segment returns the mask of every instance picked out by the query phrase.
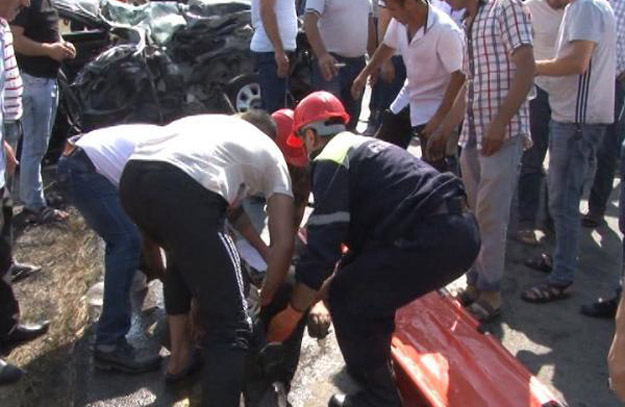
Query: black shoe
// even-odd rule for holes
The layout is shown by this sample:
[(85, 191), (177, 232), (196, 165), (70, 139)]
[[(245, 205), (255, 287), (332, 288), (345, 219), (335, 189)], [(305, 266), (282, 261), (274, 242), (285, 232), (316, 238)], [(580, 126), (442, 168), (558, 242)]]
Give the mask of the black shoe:
[(38, 324), (20, 324), (12, 331), (8, 337), (0, 342), (0, 347), (4, 349), (11, 349), (33, 340), (47, 333), (49, 328), (49, 321), (44, 321)]
[(25, 372), (21, 369), (13, 365), (6, 362), (2, 359), (0, 359), (0, 385), (6, 385), (15, 383), (19, 381), (23, 376)]
[(614, 298), (606, 299), (600, 298), (596, 301), (590, 304), (586, 304), (582, 306), (580, 310), (581, 314), (591, 317), (598, 318), (615, 318), (618, 305), (618, 300), (615, 296)]
[(11, 265), (9, 271), (11, 275), (11, 282), (15, 283), (24, 279), (40, 271), (42, 267), (24, 263), (19, 263), (15, 261)]
[(96, 346), (93, 353), (95, 365), (97, 369), (119, 371), (129, 373), (143, 373), (159, 369), (161, 364), (161, 358), (159, 354), (141, 357), (137, 355), (137, 351), (129, 344), (125, 341), (121, 341), (113, 350), (107, 352), (100, 349)]

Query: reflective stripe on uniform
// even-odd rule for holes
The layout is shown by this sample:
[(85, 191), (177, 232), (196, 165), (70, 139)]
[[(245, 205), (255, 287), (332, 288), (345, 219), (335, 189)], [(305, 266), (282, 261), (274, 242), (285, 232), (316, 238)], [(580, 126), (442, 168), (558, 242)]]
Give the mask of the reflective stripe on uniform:
[(345, 223), (350, 221), (350, 212), (334, 212), (336, 213), (321, 215), (312, 215), (308, 220), (307, 225), (310, 226), (314, 225), (317, 226), (325, 225), (335, 223)]

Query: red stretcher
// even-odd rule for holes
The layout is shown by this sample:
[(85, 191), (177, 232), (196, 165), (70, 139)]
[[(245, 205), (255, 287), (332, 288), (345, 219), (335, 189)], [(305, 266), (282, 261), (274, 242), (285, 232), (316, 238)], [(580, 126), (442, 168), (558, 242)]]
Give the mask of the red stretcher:
[(398, 311), (396, 318), (396, 329), (392, 342), (392, 351), (398, 386), (404, 398), (405, 407), (559, 407), (563, 406), (543, 384), (534, 376), (493, 337), (480, 332), (479, 323), (460, 306), (444, 289), (424, 296)]

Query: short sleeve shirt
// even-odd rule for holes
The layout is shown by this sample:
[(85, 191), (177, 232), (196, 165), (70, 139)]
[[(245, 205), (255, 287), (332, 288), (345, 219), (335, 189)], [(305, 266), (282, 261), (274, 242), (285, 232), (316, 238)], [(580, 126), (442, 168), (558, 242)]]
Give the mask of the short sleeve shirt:
[[(274, 9), (277, 21), (279, 34), (282, 42), (283, 48), (287, 51), (294, 51), (296, 48), (297, 24), (297, 17), (294, 0), (276, 0), (274, 4)], [(254, 33), (250, 45), (250, 49), (255, 52), (273, 52), (274, 48), (263, 26), (260, 11), (260, 4), (261, 0), (252, 0), (251, 8), (252, 18), (252, 24), (254, 28)]]
[(291, 182), (286, 163), (277, 145), (266, 135), (250, 123), (232, 116), (207, 114), (183, 118), (163, 127), (162, 133), (137, 147), (130, 159), (167, 162), (179, 168), (207, 189), (220, 195), (233, 207), (238, 207), (246, 197), (259, 195), (268, 198), (276, 193), (293, 196)]
[(422, 28), (416, 32), (409, 43), (408, 38), (408, 31), (406, 27), (393, 18), (390, 22), (385, 35), (384, 44), (392, 48), (399, 50), (406, 66), (407, 80), (404, 87), (391, 107), (394, 113), (398, 113), (406, 103), (402, 99), (408, 98), (410, 104), (411, 120), (412, 126), (422, 125), (428, 122), (440, 106), (450, 80), (451, 73), (462, 70), (464, 46), (464, 33), (448, 15), (431, 5), (428, 15), (427, 27)]
[[(492, 0), (480, 6), (472, 24), (467, 27), (467, 43), (464, 66), (464, 70), (467, 76), (467, 109), (459, 143), (464, 146), (473, 139), (480, 149), (482, 137), (497, 114), (507, 95), (516, 72), (516, 68), (511, 57), (520, 46), (532, 46), (533, 42), (529, 11), (520, 0)], [(529, 124), (529, 100), (525, 100), (516, 114), (507, 125), (504, 140), (519, 136), (525, 137), (527, 143), (531, 143)]]
[(608, 124), (614, 122), (614, 79), (616, 75), (616, 38), (614, 13), (610, 5), (604, 0), (574, 0), (566, 8), (560, 29), (556, 51), (556, 58), (569, 54), (573, 41), (589, 41), (595, 44), (587, 71), (579, 75), (570, 75), (550, 78), (549, 101), (552, 112), (552, 119), (559, 122), (589, 124)]
[[(51, 43), (59, 41), (61, 38), (58, 27), (59, 19), (58, 13), (52, 5), (50, 0), (31, 0), (30, 6), (22, 10), (10, 24), (13, 25), (23, 27), (25, 36), (30, 39), (40, 43)], [(60, 65), (60, 63), (48, 57), (42, 56), (27, 56), (17, 52), (17, 59), (21, 70), (31, 76), (50, 78), (56, 78)]]
[(617, 76), (625, 73), (625, 0), (609, 0), (614, 12), (616, 23), (616, 34), (617, 38), (616, 40), (617, 68), (616, 72)]
[(323, 43), (327, 51), (345, 57), (359, 57), (367, 54), (368, 28), (369, 17), (372, 13), (372, 6), (370, 0), (306, 0), (306, 12), (313, 12), (319, 15), (318, 26)]

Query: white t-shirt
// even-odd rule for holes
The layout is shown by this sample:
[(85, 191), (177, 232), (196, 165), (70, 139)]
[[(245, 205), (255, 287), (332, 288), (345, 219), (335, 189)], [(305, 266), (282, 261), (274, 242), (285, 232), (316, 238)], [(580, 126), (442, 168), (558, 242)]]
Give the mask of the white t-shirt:
[[(275, 0), (274, 10), (278, 26), (278, 29), (284, 50), (293, 52), (296, 48), (297, 24), (297, 16), (294, 0)], [(274, 48), (263, 26), (260, 11), (260, 0), (252, 0), (251, 9), (252, 25), (254, 29), (254, 33), (250, 45), (251, 51), (258, 52), (273, 52)]]
[(153, 138), (137, 148), (131, 159), (167, 162), (182, 170), (207, 189), (224, 197), (230, 206), (237, 207), (245, 197), (260, 195), (267, 198), (276, 193), (293, 196), (290, 177), (287, 166), (282, 154), (274, 141), (250, 123), (232, 116), (208, 114), (188, 117), (175, 121), (164, 127), (160, 137)]
[(572, 47), (571, 42), (579, 40), (592, 41), (595, 45), (588, 70), (583, 75), (571, 75), (551, 78), (549, 88), (549, 100), (552, 111), (552, 119), (559, 122), (590, 124), (608, 124), (614, 122), (614, 82), (616, 66), (616, 43), (615, 20), (611, 6), (604, 0), (573, 0), (566, 8), (562, 23), (560, 28), (556, 50), (556, 58), (568, 54)]
[(306, 0), (306, 12), (314, 12), (319, 15), (318, 26), (323, 43), (327, 51), (345, 57), (359, 57), (367, 54), (368, 28), (369, 17), (372, 13), (372, 6), (370, 0)]
[(76, 145), (83, 149), (95, 167), (97, 172), (107, 178), (113, 185), (118, 186), (122, 171), (129, 158), (134, 152), (137, 145), (153, 137), (158, 137), (158, 132), (163, 129), (158, 125), (141, 124), (128, 124), (99, 129), (83, 135), (76, 141)]
[(406, 67), (407, 77), (404, 86), (391, 106), (392, 112), (397, 113), (410, 103), (411, 122), (412, 126), (422, 125), (428, 122), (440, 106), (451, 77), (451, 73), (462, 69), (464, 50), (464, 35), (462, 31), (452, 19), (442, 11), (435, 7), (430, 7), (427, 23), (427, 29), (421, 28), (413, 37), (409, 44), (408, 39), (407, 27), (392, 18), (384, 38), (384, 44), (400, 51)]
[[(560, 24), (564, 15), (564, 9), (555, 10), (544, 0), (529, 0), (524, 4), (529, 8), (531, 15), (531, 22), (534, 35), (534, 46), (533, 50), (536, 61), (551, 59), (555, 58), (556, 46)], [(548, 90), (549, 82), (551, 78), (544, 76), (538, 76), (535, 80), (536, 85), (545, 90)]]

